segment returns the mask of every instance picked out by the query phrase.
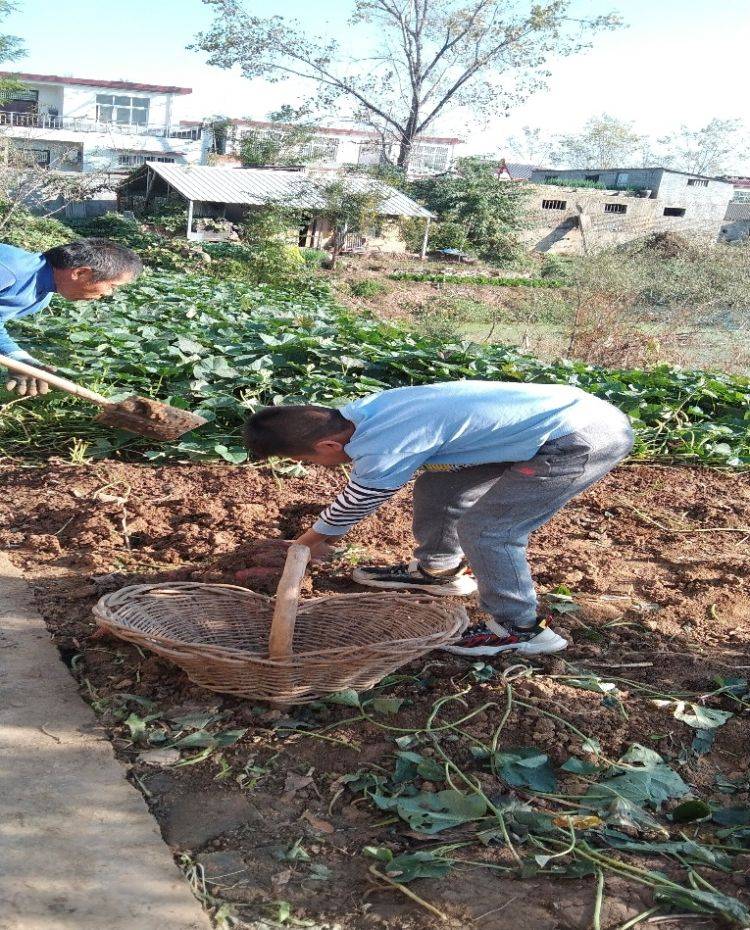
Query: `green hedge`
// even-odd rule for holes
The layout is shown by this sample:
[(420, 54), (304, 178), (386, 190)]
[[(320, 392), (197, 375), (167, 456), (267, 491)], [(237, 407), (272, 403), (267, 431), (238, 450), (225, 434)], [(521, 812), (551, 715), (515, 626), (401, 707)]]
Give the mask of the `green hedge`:
[(559, 288), (565, 286), (564, 282), (556, 280), (521, 278), (510, 278), (480, 275), (459, 275), (439, 273), (423, 273), (398, 272), (388, 275), (389, 279), (433, 283), (441, 283), (467, 285), (486, 285), (502, 287), (517, 287)]

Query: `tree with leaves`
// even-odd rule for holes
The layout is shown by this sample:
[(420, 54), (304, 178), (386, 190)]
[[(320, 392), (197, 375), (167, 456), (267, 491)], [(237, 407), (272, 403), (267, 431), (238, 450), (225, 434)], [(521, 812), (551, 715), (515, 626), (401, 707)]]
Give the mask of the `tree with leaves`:
[(498, 177), (494, 165), (478, 158), (465, 158), (458, 161), (455, 173), (418, 180), (412, 184), (412, 196), (438, 216), (440, 225), (463, 229), (466, 245), (487, 261), (503, 262), (513, 257), (518, 249), (517, 234), (523, 224), (523, 210), (526, 193), (523, 186), (510, 183)]
[[(21, 38), (13, 35), (5, 34), (0, 34), (0, 62), (14, 61), (26, 55), (26, 50)], [(8, 0), (0, 0), (0, 22), (4, 22), (17, 8), (16, 4)], [(20, 86), (18, 82), (12, 79), (0, 79), (0, 90), (16, 89)]]
[(322, 184), (316, 183), (316, 192), (323, 198), (323, 204), (315, 210), (316, 216), (328, 221), (332, 229), (330, 268), (335, 268), (340, 254), (344, 246), (347, 233), (363, 233), (378, 220), (379, 208), (384, 198), (384, 191), (376, 182), (355, 185), (345, 178)]
[(355, 118), (379, 130), (387, 153), (396, 148), (395, 164), (407, 168), (414, 144), (437, 120), (462, 107), (484, 121), (503, 114), (542, 85), (548, 74), (544, 65), (550, 56), (571, 55), (588, 46), (593, 33), (620, 25), (620, 19), (613, 14), (584, 18), (572, 16), (572, 0), (354, 0), (350, 25), (361, 28), (372, 42), (371, 55), (349, 54), (334, 37), (309, 35), (294, 21), (282, 16), (262, 17), (247, 11), (239, 0), (204, 0), (216, 13), (211, 27), (198, 36), (193, 46), (209, 54), (209, 63), (226, 69), (239, 65), (247, 78), (263, 78), (276, 82), (291, 78), (303, 78), (313, 87), (313, 96), (323, 112), (346, 103)]
[(567, 135), (556, 136), (551, 155), (555, 165), (571, 168), (581, 168), (604, 169), (620, 167), (631, 167), (638, 163), (642, 163), (645, 137), (636, 132), (631, 122), (624, 121), (605, 113), (599, 116), (591, 117), (580, 131)]
[(310, 150), (316, 135), (315, 127), (299, 119), (301, 112), (285, 104), (281, 109), (269, 114), (270, 127), (245, 130), (240, 141), (240, 157), (244, 166), (283, 166), (307, 164), (317, 161), (321, 156)]

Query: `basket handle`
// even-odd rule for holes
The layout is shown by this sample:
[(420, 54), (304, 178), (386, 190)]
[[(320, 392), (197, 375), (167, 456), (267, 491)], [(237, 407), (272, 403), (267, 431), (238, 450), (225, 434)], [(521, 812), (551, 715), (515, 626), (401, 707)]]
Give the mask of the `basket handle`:
[(286, 658), (292, 654), (292, 644), (301, 589), (307, 565), (311, 555), (310, 549), (306, 546), (294, 543), (289, 548), (282, 576), (278, 585), (269, 639), (269, 658), (275, 660)]

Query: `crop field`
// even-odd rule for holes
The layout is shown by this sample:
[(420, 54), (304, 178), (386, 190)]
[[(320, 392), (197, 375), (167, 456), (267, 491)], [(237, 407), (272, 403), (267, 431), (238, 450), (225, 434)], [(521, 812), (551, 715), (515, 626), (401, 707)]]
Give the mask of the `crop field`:
[[(56, 392), (32, 401), (0, 395), (0, 542), (29, 580), (52, 636), (195, 892), (222, 930), (308, 927), (314, 930), (468, 930), (625, 930), (656, 927), (711, 930), (750, 926), (750, 687), (749, 683), (750, 381), (745, 375), (660, 364), (639, 368), (604, 367), (577, 360), (544, 361), (499, 343), (482, 343), (377, 316), (368, 306), (368, 287), (343, 307), (324, 272), (305, 266), (281, 280), (251, 280), (249, 256), (238, 247), (215, 250), (213, 262), (188, 263), (151, 237), (150, 266), (140, 280), (104, 302), (54, 305), (14, 326), (14, 336), (62, 372), (115, 398), (137, 393), (194, 410), (210, 422), (178, 443), (161, 444), (103, 428), (85, 404)], [(250, 565), (253, 590), (273, 594), (280, 566), (264, 561), (259, 539), (289, 539), (304, 529), (346, 480), (343, 470), (306, 469), (281, 459), (259, 467), (248, 460), (240, 439), (243, 417), (261, 405), (303, 402), (330, 404), (391, 387), (462, 378), (573, 384), (608, 400), (629, 415), (638, 437), (631, 459), (571, 504), (532, 538), (531, 557), (540, 592), (572, 646), (555, 658), (469, 661), (437, 652), (403, 668), (366, 693), (343, 691), (305, 707), (279, 710), (196, 688), (178, 668), (131, 644), (97, 635), (91, 608), (101, 595), (129, 584), (155, 580), (235, 583), (235, 570)], [(408, 488), (351, 533), (331, 563), (313, 566), (303, 596), (360, 591), (349, 576), (355, 564), (408, 558), (413, 547)], [(514, 289), (559, 293), (555, 277)]]

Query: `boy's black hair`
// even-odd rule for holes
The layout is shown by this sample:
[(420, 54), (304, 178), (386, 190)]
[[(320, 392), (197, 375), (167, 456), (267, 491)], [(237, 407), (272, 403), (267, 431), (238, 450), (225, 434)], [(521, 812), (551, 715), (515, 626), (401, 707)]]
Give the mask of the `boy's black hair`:
[(244, 439), (247, 450), (258, 458), (267, 458), (271, 456), (294, 456), (312, 452), (316, 442), (339, 435), (352, 425), (337, 409), (314, 405), (289, 406), (267, 407), (247, 418), (244, 429)]
[(110, 281), (129, 273), (134, 279), (143, 271), (143, 265), (138, 255), (133, 251), (117, 242), (104, 238), (85, 238), (48, 249), (43, 255), (55, 269), (69, 269), (87, 267), (92, 269), (94, 281)]

